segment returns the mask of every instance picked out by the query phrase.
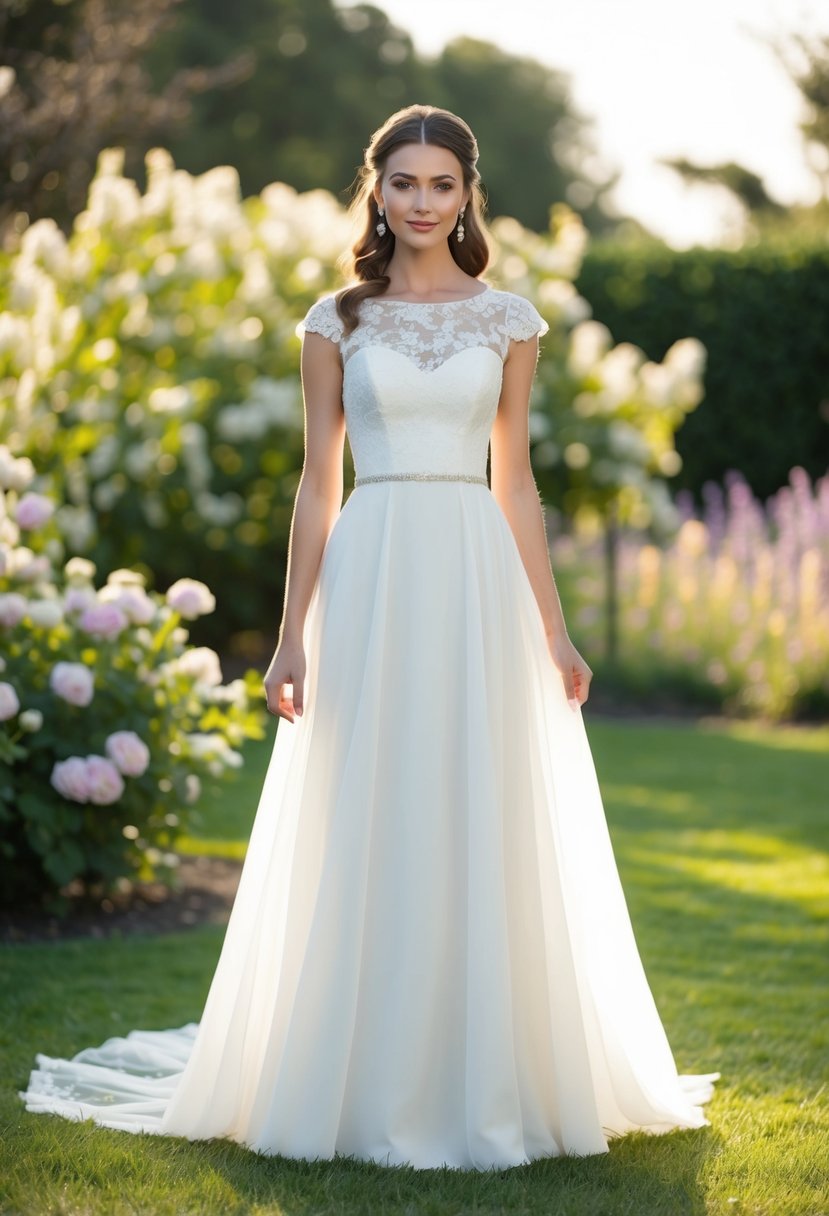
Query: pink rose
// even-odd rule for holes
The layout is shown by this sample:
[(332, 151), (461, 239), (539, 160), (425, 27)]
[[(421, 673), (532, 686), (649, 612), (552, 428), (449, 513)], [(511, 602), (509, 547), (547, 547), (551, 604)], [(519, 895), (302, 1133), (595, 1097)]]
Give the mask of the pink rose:
[(96, 805), (109, 805), (117, 801), (124, 792), (125, 783), (120, 773), (112, 761), (104, 757), (96, 755), (89, 755), (86, 760), (86, 765), (89, 793), (89, 800)]
[(82, 663), (58, 662), (51, 670), (49, 682), (52, 690), (57, 696), (71, 704), (78, 706), (87, 706), (91, 701), (94, 694), (94, 677), (92, 671)]
[(54, 504), (44, 496), (31, 491), (21, 497), (16, 507), (15, 518), (19, 528), (26, 530), (36, 530), (45, 525), (51, 517), (54, 511)]
[(99, 602), (104, 602), (112, 604), (120, 609), (132, 624), (146, 625), (154, 619), (157, 610), (154, 602), (141, 587), (121, 584), (108, 583), (99, 593)]
[(147, 769), (150, 759), (150, 751), (146, 744), (135, 732), (127, 730), (116, 731), (108, 737), (105, 743), (105, 750), (108, 756), (123, 775), (133, 777), (141, 776)]
[(84, 610), (78, 622), (81, 629), (95, 636), (106, 638), (116, 637), (128, 624), (128, 619), (124, 612), (113, 604), (103, 603), (96, 603)]
[(20, 708), (20, 704), (18, 696), (14, 687), (9, 682), (0, 682), (0, 721), (5, 721), (15, 716), (18, 712)]
[(9, 628), (15, 626), (21, 621), (28, 611), (28, 602), (25, 597), (20, 594), (12, 592), (10, 593), (0, 594), (0, 626)]
[(64, 597), (64, 606), (65, 612), (82, 612), (91, 606), (97, 603), (96, 593), (93, 587), (87, 586), (74, 585), (67, 588)]
[(199, 616), (207, 614), (213, 611), (216, 603), (213, 595), (204, 583), (188, 578), (182, 578), (175, 583), (167, 590), (166, 597), (167, 604), (186, 619), (194, 619)]
[(72, 757), (64, 761), (55, 763), (50, 778), (51, 785), (64, 797), (75, 802), (84, 803), (89, 802), (89, 782), (86, 759), (79, 757)]

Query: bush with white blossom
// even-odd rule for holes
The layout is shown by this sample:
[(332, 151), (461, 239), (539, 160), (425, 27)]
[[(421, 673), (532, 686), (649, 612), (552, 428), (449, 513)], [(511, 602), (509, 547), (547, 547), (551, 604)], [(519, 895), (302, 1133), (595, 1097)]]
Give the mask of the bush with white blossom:
[(697, 338), (678, 336), (661, 363), (649, 360), (641, 349), (629, 342), (615, 344), (608, 328), (593, 318), (591, 306), (574, 287), (588, 238), (580, 219), (563, 204), (552, 207), (550, 237), (530, 234), (511, 218), (498, 218), (491, 227), (498, 242), (498, 266), (507, 286), (535, 302), (552, 327), (543, 340), (530, 417), (533, 470), (543, 500), (583, 523), (609, 518), (668, 537), (681, 523), (665, 481), (682, 467), (673, 437), (685, 418), (702, 400), (706, 350)]
[(217, 780), (243, 761), (238, 749), (245, 739), (263, 737), (265, 716), (260, 676), (254, 670), (224, 686), (219, 658), (210, 648), (188, 645), (187, 622), (213, 611), (216, 601), (207, 586), (192, 578), (179, 578), (164, 594), (148, 591), (142, 572), (124, 568), (111, 572), (103, 586), (95, 587), (96, 565), (83, 556), (67, 557), (52, 498), (31, 488), (36, 475), (32, 462), (0, 445), (0, 889), (3, 902), (53, 896), (66, 886), (106, 889), (131, 878), (171, 873), (178, 861), (173, 846), (193, 814), (204, 779)]
[[(125, 176), (119, 149), (102, 153), (87, 205), (67, 237), (48, 219), (33, 224), (20, 235), (17, 248), (0, 253), (0, 441), (39, 460), (66, 488), (59, 522), (77, 552), (89, 554), (102, 569), (143, 563), (164, 583), (175, 577), (178, 553), (188, 551), (191, 574), (210, 585), (228, 582), (245, 592), (222, 603), (222, 619), (203, 623), (204, 636), (217, 640), (234, 629), (258, 629), (281, 596), (291, 512), (302, 462), (303, 422), (297, 326), (315, 297), (340, 285), (336, 262), (354, 237), (346, 210), (323, 189), (300, 194), (279, 181), (243, 200), (236, 171), (224, 166), (196, 177), (176, 168), (167, 152), (157, 148), (148, 154), (146, 192)], [(491, 223), (492, 262), (485, 273), (495, 284), (533, 299), (552, 326), (544, 340), (532, 416), (533, 463), (544, 500), (572, 510), (616, 499), (635, 525), (671, 515), (662, 477), (679, 467), (672, 432), (699, 397), (703, 350), (685, 339), (658, 365), (627, 344), (615, 347), (574, 286), (588, 236), (577, 214), (557, 204), (547, 234), (533, 234), (512, 218), (498, 217)]]

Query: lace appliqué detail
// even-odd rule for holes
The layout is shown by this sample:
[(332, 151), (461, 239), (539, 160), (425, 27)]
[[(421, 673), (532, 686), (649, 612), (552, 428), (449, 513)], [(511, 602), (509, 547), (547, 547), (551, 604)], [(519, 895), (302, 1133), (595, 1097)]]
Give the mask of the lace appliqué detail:
[(510, 339), (525, 340), (548, 331), (549, 325), (530, 301), (516, 293), (489, 288), (467, 299), (435, 303), (425, 303), (369, 298), (360, 304), (360, 324), (345, 338), (333, 295), (324, 296), (312, 305), (302, 323), (302, 330), (317, 332), (339, 344), (343, 367), (358, 350), (370, 346), (387, 346), (406, 356), (422, 371), (434, 371), (462, 350), (480, 346), (493, 350), (503, 362), (507, 357)]
[(341, 341), (343, 333), (343, 327), (336, 309), (336, 304), (333, 296), (327, 296), (319, 299), (311, 306), (302, 322), (302, 330), (316, 332), (336, 343)]

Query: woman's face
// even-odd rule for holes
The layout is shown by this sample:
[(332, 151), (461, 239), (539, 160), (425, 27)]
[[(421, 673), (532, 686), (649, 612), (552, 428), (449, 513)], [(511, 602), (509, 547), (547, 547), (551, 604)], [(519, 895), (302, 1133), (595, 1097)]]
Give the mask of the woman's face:
[[(429, 247), (447, 240), (457, 223), (459, 211), (467, 201), (460, 162), (449, 149), (426, 144), (411, 143), (398, 148), (389, 156), (382, 181), (375, 188), (375, 197), (379, 205), (385, 209), (384, 221), (397, 240), (418, 247)], [(429, 223), (429, 228), (412, 226), (418, 221)]]

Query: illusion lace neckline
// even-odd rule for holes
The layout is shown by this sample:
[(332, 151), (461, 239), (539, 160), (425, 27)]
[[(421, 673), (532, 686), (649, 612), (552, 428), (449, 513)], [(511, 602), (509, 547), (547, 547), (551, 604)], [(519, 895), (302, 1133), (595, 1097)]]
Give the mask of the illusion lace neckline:
[(450, 307), (461, 304), (467, 304), (481, 297), (490, 294), (493, 289), (486, 284), (484, 290), (478, 292), (471, 296), (449, 301), (409, 301), (394, 299), (387, 299), (382, 296), (369, 297), (362, 303), (375, 304), (394, 304), (418, 308)]

